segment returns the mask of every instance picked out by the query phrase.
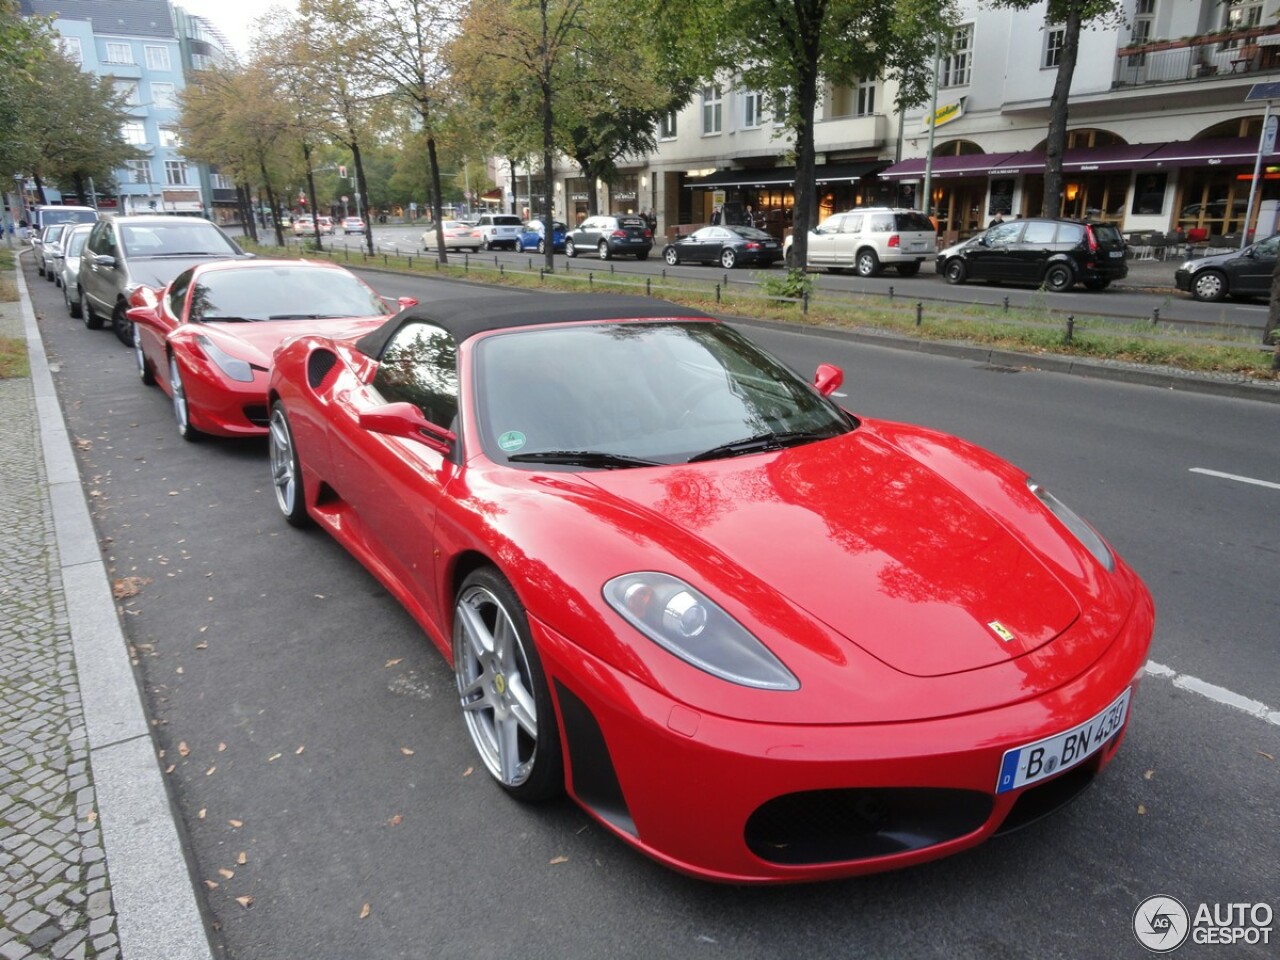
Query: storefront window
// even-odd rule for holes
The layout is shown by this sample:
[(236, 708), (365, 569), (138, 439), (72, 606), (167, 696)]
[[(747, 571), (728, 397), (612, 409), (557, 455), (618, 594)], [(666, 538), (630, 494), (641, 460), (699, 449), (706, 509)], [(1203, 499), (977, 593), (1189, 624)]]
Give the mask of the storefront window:
[(1164, 202), (1168, 176), (1166, 172), (1140, 174), (1136, 180), (1131, 211), (1135, 215), (1159, 215), (1165, 213)]

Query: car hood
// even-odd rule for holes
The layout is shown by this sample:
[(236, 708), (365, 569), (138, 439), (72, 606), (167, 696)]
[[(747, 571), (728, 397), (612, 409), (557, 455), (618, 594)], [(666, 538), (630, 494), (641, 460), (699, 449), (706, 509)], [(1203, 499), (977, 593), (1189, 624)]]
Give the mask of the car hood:
[(1192, 273), (1208, 266), (1222, 265), (1240, 259), (1245, 251), (1233, 250), (1232, 251), (1189, 259), (1183, 261), (1183, 267)]
[(303, 335), (319, 335), (338, 339), (357, 338), (386, 321), (386, 315), (370, 318), (340, 318), (321, 320), (290, 320), (243, 322), (215, 322), (187, 324), (179, 327), (176, 335), (191, 336), (198, 334), (209, 336), (222, 348), (234, 356), (266, 369), (270, 368), (274, 352), (284, 341)]
[(596, 486), (669, 528), (676, 539), (687, 536), (701, 543), (711, 566), (779, 593), (868, 654), (897, 671), (916, 677), (941, 677), (1011, 661), (1048, 644), (1081, 616), (1078, 599), (1041, 557), (998, 519), (925, 463), (870, 430), (860, 430), (844, 437), (770, 454), (742, 457), (667, 471), (634, 470), (592, 473), (588, 478)]

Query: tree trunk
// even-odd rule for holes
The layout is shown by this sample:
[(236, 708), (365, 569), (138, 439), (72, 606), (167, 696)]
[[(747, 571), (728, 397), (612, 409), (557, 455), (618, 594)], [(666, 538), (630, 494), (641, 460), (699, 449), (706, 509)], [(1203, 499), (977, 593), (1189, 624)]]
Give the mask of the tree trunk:
[(1050, 102), (1045, 164), (1044, 187), (1041, 215), (1047, 217), (1060, 217), (1063, 211), (1064, 180), (1062, 170), (1063, 156), (1065, 149), (1070, 90), (1077, 61), (1082, 20), (1080, 4), (1072, 3), (1068, 5), (1067, 18), (1064, 27), (1064, 36), (1054, 89)]
[(237, 184), (236, 188), (237, 194), (237, 199), (246, 236), (250, 237), (254, 243), (258, 243), (257, 223), (254, 215), (252, 193), (249, 186), (242, 184)]
[(353, 137), (351, 145), (353, 156), (353, 162), (356, 169), (357, 183), (357, 196), (362, 205), (365, 228), (364, 232), (366, 247), (369, 255), (373, 257), (374, 251), (372, 233), (372, 219), (369, 207), (366, 181), (358, 141)]
[(271, 215), (277, 245), (281, 247), (285, 245), (283, 230), (271, 181), (265, 166), (265, 159), (260, 155), (260, 170), (263, 180), (263, 188), (266, 192), (268, 205)]
[(303, 151), (308, 189), (312, 214), (314, 238), (317, 251), (323, 250), (319, 220), (320, 218), (314, 182), (314, 173), (311, 161), (311, 148), (309, 143), (303, 140)]
[(444, 241), (443, 226), (443, 215), (441, 187), (441, 178), (436, 143), (433, 136), (428, 135), (427, 145), (431, 190), (432, 212), (437, 239), (438, 259), (439, 263), (448, 263), (447, 252)]
[(33, 179), (35, 183), (37, 192), (39, 205), (47, 205), (48, 201), (40, 174), (33, 174)]
[(817, 72), (821, 43), (822, 12), (812, 10), (812, 5), (797, 4), (801, 49), (797, 64), (796, 115), (794, 126), (796, 162), (795, 193), (791, 252), (789, 266), (800, 269), (806, 267), (808, 233), (816, 225), (817, 211), (815, 175), (815, 151), (813, 118), (818, 96), (818, 77)]

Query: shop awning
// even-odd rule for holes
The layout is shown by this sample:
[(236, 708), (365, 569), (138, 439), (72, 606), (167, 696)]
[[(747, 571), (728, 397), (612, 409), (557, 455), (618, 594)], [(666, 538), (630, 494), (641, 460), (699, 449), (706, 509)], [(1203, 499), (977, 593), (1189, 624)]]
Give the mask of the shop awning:
[[(793, 185), (795, 180), (795, 167), (788, 166), (745, 170), (721, 170), (704, 177), (690, 180), (684, 185), (688, 188), (715, 188), (736, 186), (757, 187)], [(815, 182), (820, 183), (842, 182), (858, 180), (883, 166), (885, 161), (868, 160), (816, 165), (815, 170)]]
[[(1234, 166), (1250, 164), (1255, 161), (1258, 149), (1258, 140), (1250, 138), (1214, 138), (1163, 144), (1143, 161), (1145, 165), (1166, 168), (1227, 165)], [(1278, 154), (1272, 153), (1266, 156), (1274, 159)]]
[[(1009, 157), (1011, 154), (968, 154), (957, 156), (938, 156), (934, 158), (931, 171), (931, 178), (947, 178), (985, 176), (991, 168)], [(925, 172), (926, 158), (921, 157), (904, 160), (881, 171), (879, 177), (886, 180), (912, 180), (923, 179)]]
[(1073, 172), (1105, 172), (1120, 171), (1155, 165), (1147, 162), (1150, 155), (1155, 151), (1169, 145), (1164, 143), (1149, 143), (1145, 144), (1126, 144), (1087, 148), (1066, 149), (1063, 159), (1063, 170)]

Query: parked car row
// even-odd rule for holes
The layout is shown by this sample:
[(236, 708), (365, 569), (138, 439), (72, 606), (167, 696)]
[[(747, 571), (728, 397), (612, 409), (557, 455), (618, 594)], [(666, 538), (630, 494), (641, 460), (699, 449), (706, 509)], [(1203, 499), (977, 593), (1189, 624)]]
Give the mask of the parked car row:
[[(383, 582), (453, 667), (459, 718), (485, 771), (513, 799), (535, 803), (567, 792), (612, 836), (674, 869), (708, 879), (757, 883), (826, 879), (908, 866), (958, 852), (1070, 802), (1113, 759), (1124, 737), (1154, 627), (1152, 601), (1140, 579), (1092, 528), (1023, 471), (957, 437), (853, 414), (835, 402), (844, 374), (824, 363), (808, 381), (717, 318), (662, 301), (624, 296), (507, 294), (394, 305), (338, 264), (249, 258), (210, 223), (175, 217), (126, 217), (90, 227), (77, 281), (83, 288), (90, 266), (117, 274), (139, 382), (164, 391), (182, 438), (268, 436), (263, 468), (284, 523), (321, 526)], [(727, 230), (683, 245), (675, 260), (778, 253), (750, 230)], [(626, 222), (596, 242), (643, 255)], [(81, 292), (86, 322), (108, 304)], [(725, 493), (709, 512), (707, 490)]]

